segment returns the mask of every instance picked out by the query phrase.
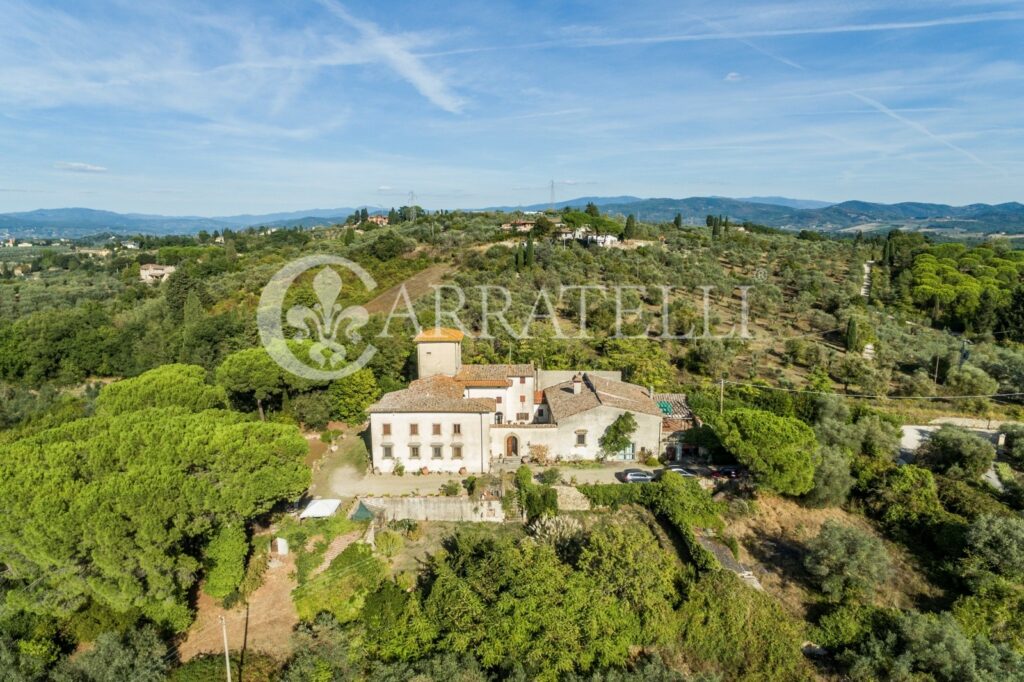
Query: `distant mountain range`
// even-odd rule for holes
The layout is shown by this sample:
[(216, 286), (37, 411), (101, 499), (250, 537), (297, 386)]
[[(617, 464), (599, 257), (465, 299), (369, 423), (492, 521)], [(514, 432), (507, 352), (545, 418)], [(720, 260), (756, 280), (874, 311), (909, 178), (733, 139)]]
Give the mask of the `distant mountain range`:
[[(582, 197), (556, 202), (555, 207), (582, 207), (592, 202), (607, 214), (633, 214), (643, 221), (670, 221), (679, 213), (687, 224), (703, 224), (707, 215), (724, 215), (736, 222), (747, 221), (787, 229), (809, 229), (822, 231), (883, 230), (895, 228), (979, 234), (994, 233), (1024, 233), (1024, 205), (1017, 202), (960, 206), (910, 202), (887, 204), (853, 201), (837, 203), (769, 196), (737, 199), (722, 197), (693, 197), (682, 199), (616, 196), (612, 197)], [(77, 238), (103, 232), (119, 234), (191, 234), (203, 230), (209, 231), (257, 226), (310, 226), (344, 221), (357, 208), (343, 207), (254, 215), (250, 214), (214, 217), (125, 214), (82, 208), (42, 209), (28, 212), (0, 214), (0, 233), (21, 237), (58, 237)], [(550, 208), (548, 203), (523, 206), (503, 206), (477, 210), (536, 211)]]
[(124, 214), (85, 208), (61, 208), (57, 209), (42, 209), (26, 212), (0, 214), (0, 233), (29, 237), (56, 237), (77, 238), (98, 233), (162, 235), (173, 234), (193, 234), (203, 230), (239, 229), (251, 226), (269, 226), (318, 225), (327, 222), (343, 221), (357, 209), (353, 208), (318, 209), (257, 215), (240, 215), (215, 217)]

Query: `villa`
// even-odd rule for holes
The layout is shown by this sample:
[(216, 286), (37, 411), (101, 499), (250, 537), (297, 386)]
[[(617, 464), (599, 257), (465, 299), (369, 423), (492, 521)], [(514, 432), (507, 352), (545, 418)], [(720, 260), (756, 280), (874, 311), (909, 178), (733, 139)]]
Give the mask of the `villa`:
[[(406, 389), (388, 393), (369, 408), (372, 464), (376, 472), (392, 472), (399, 463), (407, 470), (424, 468), (433, 472), (488, 472), (493, 461), (522, 458), (544, 450), (550, 458), (563, 460), (636, 459), (644, 452), (676, 459), (689, 447), (682, 441), (686, 431), (700, 424), (680, 394), (662, 394), (622, 381), (620, 371), (542, 370), (531, 364), (462, 365), (461, 355), (462, 331), (435, 327), (416, 336), (418, 376)], [(638, 423), (629, 446), (620, 452), (606, 454), (598, 443), (608, 426), (628, 411)]]

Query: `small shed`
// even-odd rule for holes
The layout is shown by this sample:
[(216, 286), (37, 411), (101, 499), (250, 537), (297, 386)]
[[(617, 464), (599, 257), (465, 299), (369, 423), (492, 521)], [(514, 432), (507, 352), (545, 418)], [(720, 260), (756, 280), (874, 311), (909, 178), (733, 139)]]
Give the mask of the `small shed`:
[(333, 516), (337, 511), (341, 503), (341, 499), (315, 499), (300, 514), (300, 520), (314, 518), (325, 518)]

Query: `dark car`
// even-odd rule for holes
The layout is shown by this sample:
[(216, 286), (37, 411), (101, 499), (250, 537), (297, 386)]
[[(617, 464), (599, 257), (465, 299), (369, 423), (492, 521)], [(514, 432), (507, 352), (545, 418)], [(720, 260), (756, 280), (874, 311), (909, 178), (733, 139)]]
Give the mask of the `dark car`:
[(714, 478), (722, 478), (735, 479), (740, 476), (740, 469), (738, 466), (721, 466), (711, 473)]
[(654, 479), (654, 475), (648, 471), (636, 469), (630, 469), (622, 472), (620, 476), (620, 480), (625, 483), (643, 483), (652, 482)]

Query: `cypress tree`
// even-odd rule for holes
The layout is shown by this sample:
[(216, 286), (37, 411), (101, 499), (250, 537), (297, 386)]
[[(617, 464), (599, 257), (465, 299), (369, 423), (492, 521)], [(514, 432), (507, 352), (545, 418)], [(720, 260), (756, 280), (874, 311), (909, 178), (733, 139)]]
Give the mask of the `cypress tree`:
[(857, 319), (852, 316), (848, 321), (848, 322), (845, 334), (845, 345), (848, 351), (860, 351), (860, 336)]
[(677, 213), (673, 221), (674, 224), (677, 229), (682, 227), (682, 218), (681, 213)]
[(634, 215), (630, 213), (627, 217), (624, 229), (623, 237), (628, 240), (634, 238), (636, 233), (636, 220)]

